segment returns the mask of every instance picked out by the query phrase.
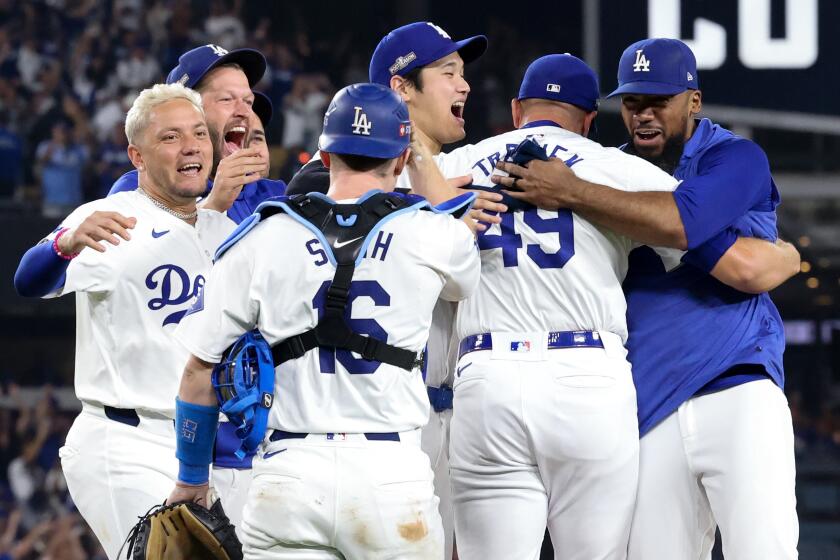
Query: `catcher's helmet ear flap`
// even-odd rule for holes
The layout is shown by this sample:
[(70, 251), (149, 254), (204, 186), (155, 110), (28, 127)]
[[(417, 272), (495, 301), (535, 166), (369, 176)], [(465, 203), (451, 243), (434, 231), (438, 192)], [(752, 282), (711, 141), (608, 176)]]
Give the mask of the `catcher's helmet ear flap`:
[(319, 149), (329, 153), (354, 155), (385, 159), (395, 159), (409, 147), (411, 128), (408, 109), (401, 97), (390, 89), (379, 84), (367, 83), (360, 83), (345, 87), (335, 95), (324, 116), (323, 131), (319, 139)]

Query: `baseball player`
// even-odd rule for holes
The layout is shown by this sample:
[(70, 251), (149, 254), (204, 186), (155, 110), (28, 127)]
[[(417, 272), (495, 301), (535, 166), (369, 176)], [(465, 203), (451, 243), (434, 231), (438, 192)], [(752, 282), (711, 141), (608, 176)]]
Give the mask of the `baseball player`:
[[(697, 116), (702, 106), (694, 55), (684, 43), (671, 39), (647, 39), (627, 47), (619, 62), (617, 95), (622, 97), (622, 117), (632, 139), (625, 148), (672, 172), (683, 181), (675, 193), (625, 193), (580, 180), (556, 163), (513, 169), (526, 196), (542, 205), (570, 207), (602, 224), (635, 237), (688, 248), (683, 268), (667, 275), (647, 250), (639, 249), (633, 256), (625, 284), (630, 330), (630, 357), (637, 389), (641, 441), (639, 494), (632, 526), (629, 553), (630, 559), (706, 558), (713, 546), (716, 523), (720, 529), (726, 558), (797, 558), (798, 525), (795, 507), (795, 472), (791, 416), (783, 391), (782, 353), (785, 346), (781, 319), (766, 292), (799, 271), (799, 257), (794, 247), (777, 239), (775, 208), (780, 200), (764, 153), (757, 145)], [(739, 292), (708, 276), (708, 272), (736, 288)]]
[(109, 558), (113, 559), (137, 518), (164, 499), (177, 477), (174, 440), (172, 395), (176, 393), (187, 352), (172, 345), (172, 332), (202, 288), (211, 268), (213, 251), (236, 226), (220, 212), (196, 208), (196, 197), (204, 191), (212, 163), (212, 144), (198, 93), (177, 84), (155, 86), (140, 93), (125, 119), (131, 161), (137, 169), (140, 188), (82, 205), (62, 221), (60, 226), (24, 256), (17, 274), (21, 287), (27, 287), (30, 295), (57, 296), (75, 292), (77, 305), (76, 394), (83, 406), (60, 451), (62, 467), (73, 502), (98, 538)]
[[(461, 559), (537, 559), (547, 525), (558, 558), (624, 558), (636, 490), (638, 458), (635, 393), (624, 344), (626, 340), (625, 302), (621, 287), (632, 243), (629, 239), (596, 226), (569, 211), (549, 212), (531, 208), (502, 214), (501, 223), (480, 234), (482, 273), (478, 291), (459, 305), (456, 323), (459, 346), (450, 447), (458, 554)], [(512, 106), (515, 130), (440, 156), (437, 160), (446, 177), (470, 171), (474, 186), (490, 187), (495, 162), (508, 157), (524, 139), (533, 138), (545, 151), (546, 156), (564, 158), (578, 174), (628, 191), (650, 185), (671, 192), (678, 182), (652, 165), (614, 149), (606, 149), (585, 137), (597, 112), (598, 86), (594, 71), (572, 55), (549, 55), (531, 63)], [(662, 251), (668, 267), (679, 261), (678, 251)]]
[[(462, 140), (465, 136), (464, 107), (471, 89), (464, 75), (464, 68), (483, 54), (487, 47), (487, 40), (483, 35), (455, 41), (440, 27), (430, 22), (416, 22), (395, 29), (383, 37), (372, 55), (369, 68), (370, 81), (390, 88), (399, 93), (408, 107), (418, 142), (432, 154), (440, 153), (442, 146)], [(436, 307), (429, 337), (425, 378), (433, 411), (429, 423), (422, 429), (422, 448), (430, 456), (435, 474), (435, 489), (439, 498), (445, 536), (445, 558), (452, 559), (454, 526), (449, 478), (448, 437), (452, 406), (452, 377), (454, 370), (454, 349), (451, 345), (454, 321), (454, 304), (441, 300)], [(329, 174), (317, 157), (302, 169), (289, 183), (289, 194), (304, 194), (312, 191), (325, 193), (329, 187)], [(472, 216), (487, 223), (497, 223), (499, 218), (485, 210), (506, 210), (504, 206), (495, 204), (501, 197), (493, 193), (482, 193), (483, 197), (474, 207)], [(403, 173), (398, 181), (398, 188), (411, 188), (408, 173)]]
[[(420, 198), (392, 195), (386, 199), (412, 203), (394, 212), (377, 206), (382, 220), (359, 231), (367, 219), (362, 210), (392, 189), (407, 160), (409, 120), (406, 106), (396, 94), (377, 84), (358, 84), (339, 91), (327, 111), (320, 146), (332, 180), (328, 197), (313, 193), (300, 202), (288, 199), (265, 203), (264, 208), (284, 208), (227, 242), (208, 281), (201, 310), (191, 314), (175, 336), (193, 353), (185, 370), (179, 399), (179, 452), (182, 476), (170, 499), (203, 499), (206, 488), (209, 447), (218, 414), (208, 375), (225, 350), (244, 332), (257, 326), (276, 355), (290, 354), (276, 370), (274, 397), (268, 420), (270, 432), (262, 454), (254, 460), (254, 475), (243, 519), (245, 555), (250, 558), (299, 558), (304, 548), (308, 558), (442, 558), (443, 537), (428, 457), (419, 449), (419, 428), (428, 421), (429, 405), (417, 358), (426, 343), (434, 304), (440, 296), (452, 301), (467, 297), (478, 282), (479, 262), (471, 230), (452, 216), (415, 210), (429, 204)], [(341, 347), (302, 345), (314, 328), (335, 329), (335, 321), (319, 324), (319, 316), (335, 318), (337, 312), (353, 332), (345, 336), (377, 349), (361, 357)], [(399, 365), (385, 357), (384, 345), (390, 353), (408, 354), (409, 364)], [(291, 211), (291, 203), (311, 209), (308, 219)], [(433, 182), (444, 181), (432, 163)], [(348, 257), (352, 272), (347, 276)]]
[[(208, 182), (209, 193), (201, 203), (204, 208), (224, 211), (237, 224), (251, 214), (260, 202), (270, 197), (285, 194), (285, 182), (267, 179), (269, 160), (264, 130), (273, 113), (271, 102), (265, 95), (250, 90), (262, 77), (267, 63), (261, 53), (251, 49), (226, 50), (216, 45), (204, 45), (184, 53), (179, 59), (179, 64), (168, 74), (167, 83), (180, 83), (201, 93), (213, 146), (213, 182)], [(213, 484), (232, 523), (238, 528), (243, 501), (247, 491), (252, 453), (241, 459), (233, 455), (239, 444), (231, 424), (223, 423), (219, 430), (215, 455)], [(109, 194), (137, 189), (137, 171), (131, 171), (117, 181)], [(256, 134), (255, 126), (259, 126), (262, 135)]]

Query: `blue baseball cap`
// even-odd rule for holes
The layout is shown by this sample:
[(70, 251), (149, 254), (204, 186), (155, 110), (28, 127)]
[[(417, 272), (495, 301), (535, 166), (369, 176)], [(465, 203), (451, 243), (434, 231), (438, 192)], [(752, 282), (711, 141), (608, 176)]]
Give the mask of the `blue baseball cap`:
[(430, 22), (416, 22), (398, 28), (387, 34), (378, 44), (371, 58), (369, 69), (369, 78), (371, 82), (388, 86), (393, 75), (403, 76), (412, 70), (429, 64), (457, 51), (465, 64), (474, 61), (486, 51), (488, 43), (487, 38), (483, 35), (474, 36), (460, 41), (455, 41), (440, 27)]
[(623, 94), (662, 95), (675, 95), (690, 89), (699, 89), (699, 79), (697, 73), (695, 56), (686, 44), (676, 39), (662, 38), (652, 38), (636, 42), (626, 48), (621, 57), (618, 69), (618, 88), (607, 96), (610, 97)]
[(271, 120), (273, 115), (273, 105), (269, 97), (265, 94), (258, 91), (254, 91), (254, 99), (252, 107), (253, 112), (256, 114), (264, 126), (267, 126)]
[(385, 159), (392, 159), (403, 153), (409, 146), (411, 128), (408, 109), (402, 98), (388, 87), (372, 83), (361, 83), (348, 86), (336, 93), (329, 106), (324, 117), (323, 131), (319, 139), (319, 149), (329, 153), (357, 155)]
[(261, 80), (267, 65), (265, 57), (258, 51), (253, 49), (240, 49), (229, 51), (217, 45), (209, 44), (192, 49), (180, 56), (178, 65), (167, 76), (166, 83), (180, 83), (186, 87), (194, 88), (209, 71), (223, 64), (237, 64), (242, 68), (251, 87)]
[(600, 93), (596, 73), (583, 61), (569, 53), (546, 55), (532, 62), (527, 69), (523, 78), (517, 98), (519, 100), (534, 98), (544, 99), (572, 104), (586, 111), (592, 111), (597, 110)]

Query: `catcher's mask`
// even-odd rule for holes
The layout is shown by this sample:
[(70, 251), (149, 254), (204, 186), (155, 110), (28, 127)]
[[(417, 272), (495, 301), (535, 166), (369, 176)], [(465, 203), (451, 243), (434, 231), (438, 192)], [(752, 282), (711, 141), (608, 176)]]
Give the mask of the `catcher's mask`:
[(221, 410), (236, 427), (236, 433), (241, 442), (240, 448), (234, 453), (240, 459), (257, 448), (264, 437), (269, 411), (273, 403), (275, 370), (270, 346), (258, 331), (254, 330), (243, 335), (227, 350), (221, 362), (217, 364), (212, 373), (212, 382)]

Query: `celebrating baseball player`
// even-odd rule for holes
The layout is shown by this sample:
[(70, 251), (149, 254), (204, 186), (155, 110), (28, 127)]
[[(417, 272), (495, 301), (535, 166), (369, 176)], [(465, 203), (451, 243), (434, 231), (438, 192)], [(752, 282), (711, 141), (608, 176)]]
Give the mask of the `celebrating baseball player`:
[(139, 189), (85, 204), (74, 211), (45, 240), (25, 254), (18, 271), (19, 287), (33, 295), (56, 296), (76, 292), (77, 332), (75, 389), (83, 408), (71, 427), (61, 454), (62, 467), (72, 499), (112, 560), (138, 517), (165, 498), (177, 476), (173, 427), (174, 409), (172, 396), (176, 394), (187, 353), (172, 344), (172, 332), (204, 285), (211, 267), (213, 251), (236, 226), (221, 212), (196, 208), (196, 197), (203, 193), (212, 164), (212, 145), (199, 94), (179, 84), (155, 86), (140, 93), (128, 113), (125, 126), (131, 161), (138, 171)]
[[(408, 107), (418, 144), (433, 154), (439, 154), (443, 146), (462, 140), (465, 136), (464, 107), (471, 89), (464, 75), (465, 66), (480, 57), (488, 47), (485, 36), (476, 36), (455, 42), (441, 27), (429, 22), (415, 22), (393, 30), (382, 38), (371, 57), (369, 68), (370, 81), (390, 88), (400, 94)], [(445, 537), (445, 558), (452, 559), (454, 528), (448, 454), (449, 424), (452, 412), (452, 378), (454, 370), (454, 347), (451, 343), (454, 323), (454, 304), (442, 300), (435, 307), (427, 350), (426, 383), (433, 412), (428, 423), (422, 430), (422, 448), (430, 456), (435, 474), (435, 489), (439, 499)], [(316, 158), (302, 169), (289, 183), (289, 193), (327, 192), (329, 185), (328, 169)], [(474, 206), (473, 216), (488, 223), (496, 223), (500, 219), (484, 210), (505, 210), (506, 206), (495, 203), (502, 198), (496, 193), (482, 193), (483, 198)], [(409, 174), (403, 173), (396, 187), (411, 188)]]
[[(212, 182), (208, 183), (209, 193), (201, 203), (202, 207), (225, 212), (237, 224), (250, 215), (261, 201), (285, 193), (285, 182), (266, 179), (269, 161), (264, 129), (272, 117), (273, 110), (270, 100), (261, 93), (250, 90), (262, 78), (267, 63), (260, 52), (252, 49), (227, 50), (216, 45), (204, 45), (184, 53), (179, 59), (179, 64), (168, 74), (167, 83), (180, 83), (201, 93), (213, 146)], [(233, 524), (238, 527), (242, 504), (247, 493), (252, 453), (240, 458), (233, 454), (240, 445), (232, 426), (224, 422), (219, 429), (215, 454), (213, 484)], [(135, 170), (118, 179), (110, 193), (135, 190), (138, 184)]]
[(659, 165), (683, 181), (675, 193), (632, 193), (617, 191), (575, 175), (560, 162), (534, 162), (527, 167), (500, 166), (519, 177), (515, 185), (525, 192), (511, 194), (546, 207), (568, 207), (597, 222), (638, 239), (689, 249), (682, 268), (667, 274), (648, 250), (640, 248), (633, 256), (625, 284), (630, 330), (630, 354), (637, 390), (641, 441), (639, 494), (632, 526), (629, 553), (631, 559), (707, 558), (714, 542), (715, 524), (719, 526), (727, 558), (796, 558), (798, 534), (794, 487), (795, 473), (791, 416), (782, 388), (784, 339), (781, 319), (766, 292), (799, 271), (799, 256), (794, 247), (777, 239), (775, 208), (780, 200), (764, 153), (757, 145), (705, 119), (696, 119), (702, 105), (694, 54), (683, 42), (671, 39), (647, 39), (630, 45), (619, 61), (618, 87), (611, 95), (622, 97), (622, 117), (631, 139), (625, 149)]
[[(483, 269), (478, 291), (459, 305), (455, 329), (460, 341), (450, 450), (458, 552), (461, 559), (538, 558), (546, 525), (550, 531), (557, 558), (624, 558), (636, 491), (638, 456), (635, 393), (623, 343), (626, 339), (625, 302), (621, 287), (632, 242), (627, 238), (597, 227), (567, 210), (547, 212), (530, 207), (503, 214), (500, 221), (478, 237)], [(548, 55), (530, 64), (512, 107), (515, 130), (438, 157), (446, 177), (471, 171), (474, 186), (489, 188), (495, 162), (512, 155), (523, 141), (532, 138), (531, 149), (545, 157), (565, 158), (577, 174), (631, 191), (649, 185), (671, 192), (678, 182), (651, 164), (613, 149), (606, 149), (585, 137), (596, 114), (599, 92), (595, 72), (572, 55)], [(678, 251), (663, 251), (670, 266), (679, 261)]]
[[(478, 283), (479, 260), (470, 228), (447, 213), (466, 212), (473, 195), (466, 195), (430, 212), (423, 198), (390, 193), (408, 158), (410, 126), (406, 104), (388, 88), (375, 84), (356, 84), (337, 93), (326, 113), (320, 147), (332, 181), (328, 196), (318, 194), (268, 201), (221, 247), (201, 302), (183, 322), (175, 335), (192, 353), (184, 372), (177, 408), (179, 481), (169, 500), (204, 500), (218, 408), (209, 373), (241, 334), (258, 327), (266, 342), (250, 351), (259, 358), (259, 385), (273, 375), (273, 394), (258, 392), (257, 407), (268, 407), (268, 436), (261, 455), (254, 460), (254, 475), (242, 522), (246, 558), (299, 558), (303, 548), (309, 558), (442, 558), (443, 538), (429, 460), (420, 448), (420, 428), (428, 420), (429, 404), (420, 369), (434, 305), (439, 297), (454, 301), (467, 297)], [(418, 191), (445, 183), (428, 156), (409, 164), (433, 172), (435, 176), (411, 176)]]

